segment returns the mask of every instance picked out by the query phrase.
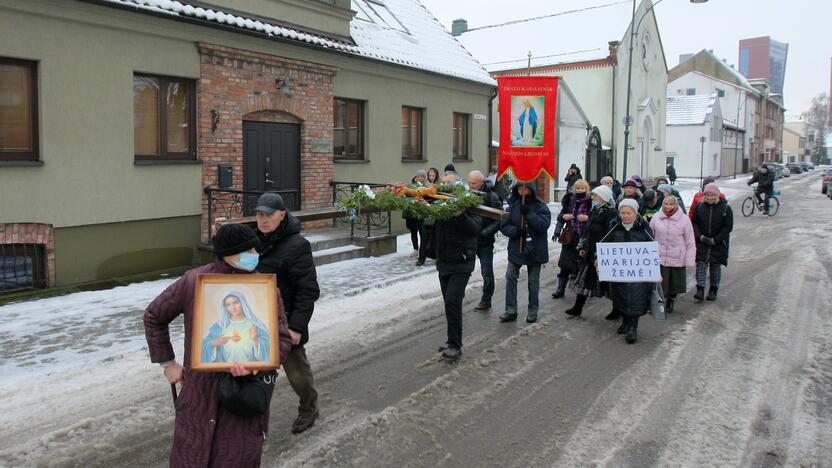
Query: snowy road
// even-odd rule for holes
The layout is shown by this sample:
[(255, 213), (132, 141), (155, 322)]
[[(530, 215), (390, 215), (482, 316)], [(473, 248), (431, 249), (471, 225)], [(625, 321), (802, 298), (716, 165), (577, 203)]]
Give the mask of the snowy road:
[[(363, 286), (351, 280), (351, 293), (325, 296), (318, 305), (309, 352), (321, 396), (322, 419), (301, 437), (288, 434), (297, 401), (284, 381), (276, 393), (264, 466), (832, 466), (832, 229), (832, 202), (820, 196), (818, 173), (778, 183), (784, 205), (776, 218), (742, 218), (736, 199), (732, 255), (717, 302), (697, 305), (687, 295), (667, 323), (643, 319), (638, 345), (628, 347), (603, 316), (610, 310), (607, 300), (591, 300), (581, 319), (568, 319), (562, 312), (574, 298), (550, 299), (556, 268), (543, 269), (540, 323), (498, 324), (504, 293), (505, 254), (498, 255), (495, 263), (498, 285), (492, 313), (469, 312), (479, 298), (480, 279), (475, 271), (466, 299), (463, 360), (455, 366), (438, 361), (435, 350), (444, 341), (445, 325), (435, 272), (411, 269), (405, 254), (386, 258), (400, 273), (382, 273), (380, 259), (363, 259), (359, 269), (371, 280)], [(166, 466), (173, 414), (169, 393), (158, 368), (148, 365), (145, 351), (134, 347), (142, 338), (135, 320), (144, 299), (122, 295), (115, 300), (125, 315), (67, 314), (63, 318), (80, 322), (101, 320), (109, 326), (99, 335), (60, 340), (47, 353), (31, 351), (45, 344), (39, 339), (4, 345), (0, 365), (5, 377), (0, 387), (0, 466)], [(0, 308), (5, 317), (37, 316), (37, 308), (56, 308), (49, 300)], [(0, 328), (5, 343), (27, 337), (14, 327)], [(745, 194), (743, 181), (721, 184), (733, 195)], [(81, 366), (74, 346), (91, 350)], [(45, 319), (30, 327), (48, 331)], [(143, 293), (151, 299), (162, 283)], [(19, 367), (18, 359), (29, 359), (30, 365)], [(387, 287), (367, 289), (381, 280)], [(63, 301), (84, 301), (75, 295)]]

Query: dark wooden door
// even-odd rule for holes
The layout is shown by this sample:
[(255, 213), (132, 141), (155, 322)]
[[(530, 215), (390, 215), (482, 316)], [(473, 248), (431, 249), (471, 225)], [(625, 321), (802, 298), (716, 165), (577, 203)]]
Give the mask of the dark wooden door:
[[(255, 122), (244, 122), (243, 135), (243, 153), (244, 191), (272, 191), (280, 194), (289, 210), (300, 210), (300, 126), (295, 124)], [(244, 215), (249, 216), (253, 215), (258, 195), (245, 196)]]

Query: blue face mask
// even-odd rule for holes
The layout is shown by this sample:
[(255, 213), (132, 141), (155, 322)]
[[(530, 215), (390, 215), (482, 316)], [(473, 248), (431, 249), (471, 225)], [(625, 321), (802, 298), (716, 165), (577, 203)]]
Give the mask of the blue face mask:
[(248, 252), (244, 252), (240, 254), (240, 258), (236, 267), (242, 270), (249, 271), (253, 271), (257, 266), (259, 262), (259, 255)]
[(592, 208), (595, 208), (601, 205), (601, 203), (595, 200), (592, 200)]

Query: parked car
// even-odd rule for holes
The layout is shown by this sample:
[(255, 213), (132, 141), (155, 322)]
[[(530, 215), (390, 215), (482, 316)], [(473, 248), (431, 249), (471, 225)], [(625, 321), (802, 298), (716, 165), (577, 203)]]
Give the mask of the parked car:
[(783, 164), (779, 164), (783, 177), (787, 177), (786, 178), (790, 177), (791, 173), (790, 169), (784, 165)]
[(800, 162), (802, 163), (799, 163), (802, 168), (804, 172), (808, 172), (810, 170), (809, 167), (808, 163), (804, 162)]
[(797, 163), (791, 163), (787, 164), (787, 166), (790, 170), (792, 174), (800, 174), (804, 172), (804, 171), (801, 165)]
[(769, 171), (774, 173), (776, 175), (776, 179), (779, 179), (783, 177), (782, 172), (779, 167), (777, 162), (762, 162), (761, 165), (764, 165), (768, 167)]
[(807, 162), (809, 170), (812, 171), (810, 170), (815, 170), (815, 166), (810, 162), (808, 164)]
[(825, 173), (822, 180), (821, 193), (829, 195), (832, 199), (832, 190), (830, 190), (830, 185), (832, 185), (832, 169), (828, 169)]

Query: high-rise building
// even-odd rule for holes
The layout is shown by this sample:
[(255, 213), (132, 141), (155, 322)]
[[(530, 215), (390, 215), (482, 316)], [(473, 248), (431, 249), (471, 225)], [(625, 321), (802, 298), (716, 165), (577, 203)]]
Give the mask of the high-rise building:
[(771, 83), (772, 93), (782, 94), (784, 83), (788, 51), (788, 44), (773, 40), (768, 36), (739, 40), (739, 71), (748, 79), (765, 78)]

